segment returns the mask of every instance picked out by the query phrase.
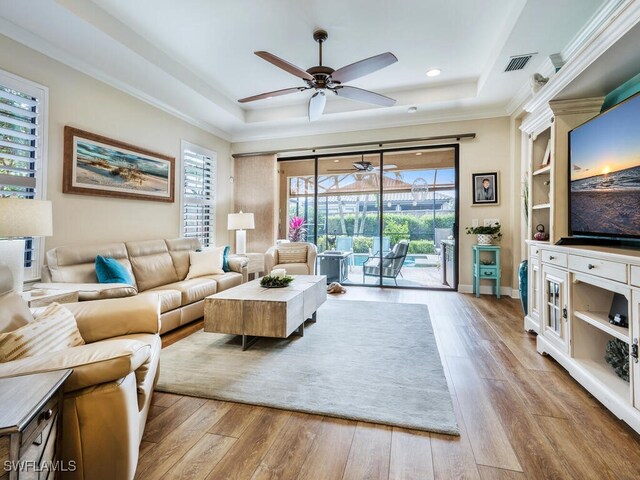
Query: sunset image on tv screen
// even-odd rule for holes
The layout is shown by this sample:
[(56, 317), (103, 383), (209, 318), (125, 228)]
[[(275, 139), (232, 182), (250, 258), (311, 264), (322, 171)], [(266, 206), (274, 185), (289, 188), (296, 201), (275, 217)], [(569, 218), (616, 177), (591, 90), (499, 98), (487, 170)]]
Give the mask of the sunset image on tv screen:
[(572, 233), (611, 236), (640, 237), (640, 95), (636, 95), (608, 112), (577, 128), (570, 133), (570, 186), (570, 220)]

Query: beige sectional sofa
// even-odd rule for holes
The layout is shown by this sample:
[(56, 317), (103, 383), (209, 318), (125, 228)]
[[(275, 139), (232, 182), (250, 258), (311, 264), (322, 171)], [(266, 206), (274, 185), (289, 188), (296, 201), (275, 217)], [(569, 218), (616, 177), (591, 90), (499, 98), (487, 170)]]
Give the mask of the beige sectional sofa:
[[(180, 238), (169, 240), (154, 240), (117, 243), (89, 246), (70, 246), (58, 247), (47, 252), (45, 265), (42, 272), (42, 283), (35, 286), (39, 288), (78, 289), (81, 300), (95, 300), (131, 296), (157, 295), (160, 299), (160, 308), (161, 334), (169, 331), (203, 316), (205, 297), (238, 285), (247, 279), (246, 260), (237, 257), (228, 259), (231, 272), (220, 275), (210, 275), (186, 280), (190, 265), (189, 252), (201, 248), (199, 240)], [(129, 270), (136, 283), (132, 286), (121, 284), (98, 284), (95, 270), (95, 258), (99, 255), (114, 258)]]
[[(157, 378), (161, 347), (158, 318), (158, 298), (153, 295), (139, 295), (134, 297), (82, 302), (64, 305), (74, 313), (80, 333), (86, 344), (53, 352), (46, 352), (0, 364), (0, 378), (4, 378), (67, 369), (74, 370), (64, 386), (63, 429), (61, 458), (67, 466), (72, 459), (78, 468), (61, 474), (62, 480), (132, 480), (137, 466), (139, 448), (151, 403), (151, 399)], [(16, 294), (12, 292), (13, 280), (7, 268), (0, 265), (0, 325), (7, 325), (3, 320), (10, 318), (22, 308), (15, 301)], [(0, 326), (0, 333), (6, 332)]]

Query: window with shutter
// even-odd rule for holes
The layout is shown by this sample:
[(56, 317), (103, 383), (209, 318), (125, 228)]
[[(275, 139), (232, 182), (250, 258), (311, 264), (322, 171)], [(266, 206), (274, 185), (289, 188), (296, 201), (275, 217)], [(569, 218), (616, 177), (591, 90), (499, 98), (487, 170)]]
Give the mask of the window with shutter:
[[(47, 88), (5, 72), (0, 71), (0, 197), (18, 197), (28, 199), (44, 199), (46, 179), (45, 166)], [(24, 263), (25, 269), (25, 280), (33, 280), (40, 277), (40, 268), (44, 255), (42, 238), (26, 238), (26, 247)]]
[(183, 141), (182, 154), (182, 236), (190, 238), (198, 238), (203, 246), (215, 245), (215, 227), (216, 223), (215, 206), (216, 172), (216, 153)]

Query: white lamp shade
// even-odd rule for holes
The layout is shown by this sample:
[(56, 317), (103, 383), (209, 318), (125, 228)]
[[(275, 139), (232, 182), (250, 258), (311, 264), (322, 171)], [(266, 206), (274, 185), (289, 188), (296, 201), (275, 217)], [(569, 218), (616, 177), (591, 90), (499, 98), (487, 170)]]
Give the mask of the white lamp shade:
[(238, 213), (233, 213), (228, 215), (228, 230), (234, 230), (253, 229), (255, 228), (254, 217), (254, 213), (245, 213), (242, 212)]
[(50, 201), (36, 200), (13, 198), (0, 198), (0, 238), (50, 236), (52, 235), (52, 205)]

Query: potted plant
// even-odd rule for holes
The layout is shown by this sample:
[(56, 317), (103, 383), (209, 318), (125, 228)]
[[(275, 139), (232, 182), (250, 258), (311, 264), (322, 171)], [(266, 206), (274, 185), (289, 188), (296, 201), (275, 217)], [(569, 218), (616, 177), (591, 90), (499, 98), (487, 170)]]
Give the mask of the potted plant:
[(472, 234), (477, 236), (477, 243), (480, 245), (491, 245), (494, 239), (499, 240), (501, 239), (502, 235), (500, 231), (501, 227), (500, 223), (497, 223), (491, 226), (486, 226), (466, 227), (466, 234)]

